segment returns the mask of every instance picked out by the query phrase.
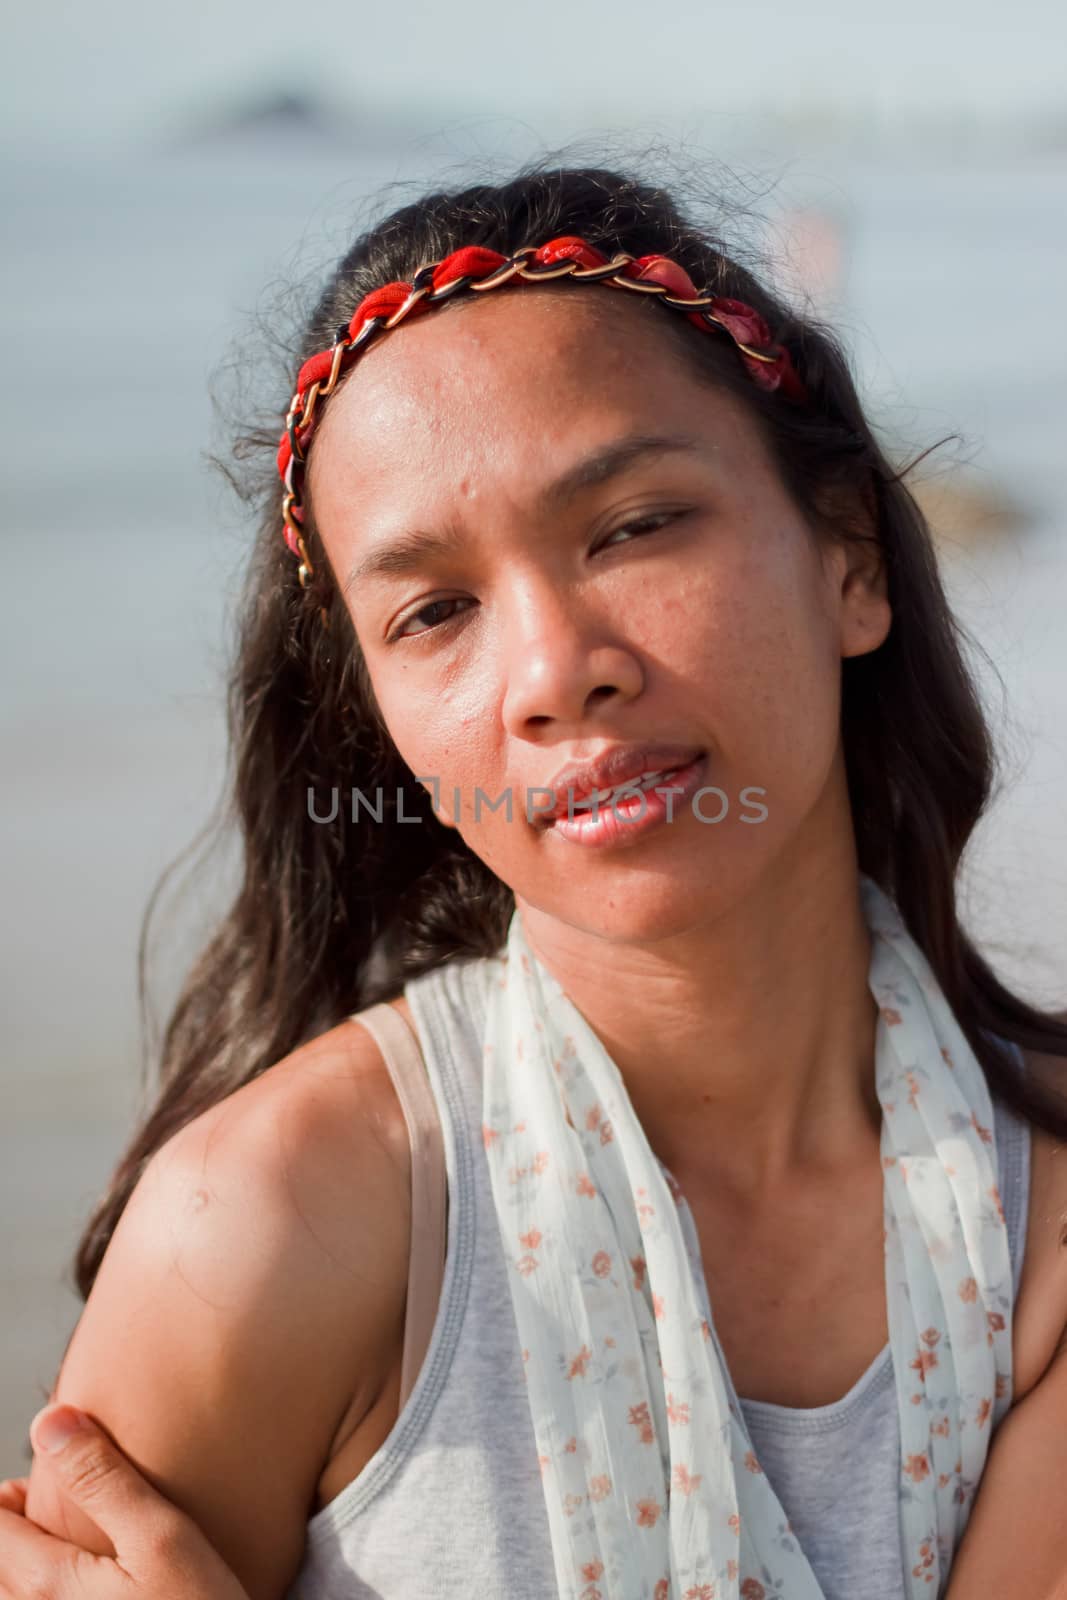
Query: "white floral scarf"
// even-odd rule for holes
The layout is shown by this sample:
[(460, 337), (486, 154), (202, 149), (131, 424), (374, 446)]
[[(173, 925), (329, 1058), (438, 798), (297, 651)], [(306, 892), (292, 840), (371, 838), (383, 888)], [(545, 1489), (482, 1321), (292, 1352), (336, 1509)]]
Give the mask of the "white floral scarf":
[[(487, 963), (488, 1007), (484, 1046), (484, 1140), (507, 1265), (545, 1497), (559, 1597), (575, 1600), (822, 1600), (822, 1589), (753, 1450), (715, 1332), (695, 1235), (682, 1192), (652, 1151), (615, 1064), (564, 990), (530, 950), (516, 910), (504, 949)], [(868, 983), (879, 1007), (874, 1074), (881, 1107), (888, 1320), (901, 1430), (900, 1522), (906, 1595), (934, 1600), (942, 1591), (985, 1461), (991, 1431), (1011, 1403), (1012, 1272), (998, 1179), (991, 1098), (983, 1072), (895, 904), (863, 874), (859, 890), (873, 945)]]

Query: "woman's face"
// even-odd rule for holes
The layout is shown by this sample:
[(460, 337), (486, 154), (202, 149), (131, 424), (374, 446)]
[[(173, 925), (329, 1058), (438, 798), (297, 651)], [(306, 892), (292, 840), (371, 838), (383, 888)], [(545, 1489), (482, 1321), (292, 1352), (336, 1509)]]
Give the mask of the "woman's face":
[[(661, 332), (662, 310), (618, 292), (522, 286), (410, 320), (366, 353), (320, 419), (307, 470), (317, 527), (353, 619), (379, 706), (398, 751), (475, 853), (528, 905), (572, 928), (628, 942), (664, 938), (721, 911), (787, 855), (853, 848), (839, 732), (840, 657), (876, 648), (889, 629), (889, 610), (876, 581), (847, 545), (816, 543), (740, 402), (694, 378)], [(617, 823), (613, 836), (543, 822), (549, 788), (566, 808), (567, 789), (552, 782), (564, 765), (651, 743), (697, 753), (696, 767), (662, 783), (689, 783), (653, 825)], [(417, 532), (423, 545), (354, 579), (353, 572)]]

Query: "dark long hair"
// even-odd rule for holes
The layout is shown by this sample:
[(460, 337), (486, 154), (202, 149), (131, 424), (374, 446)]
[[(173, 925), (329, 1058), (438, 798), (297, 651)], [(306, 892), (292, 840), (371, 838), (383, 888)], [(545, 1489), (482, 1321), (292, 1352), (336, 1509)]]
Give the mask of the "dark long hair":
[[(695, 335), (676, 312), (658, 305), (648, 310), (703, 381), (734, 393), (762, 427), (785, 483), (813, 528), (829, 525), (838, 537), (878, 538), (886, 565), (894, 621), (880, 649), (843, 661), (842, 732), (859, 865), (895, 899), (995, 1091), (1035, 1123), (1067, 1137), (1067, 1104), (1056, 1083), (1020, 1076), (994, 1035), (1052, 1055), (1067, 1055), (1067, 1026), (1005, 988), (958, 921), (955, 880), (962, 853), (990, 798), (996, 769), (992, 739), (944, 592), (925, 518), (864, 417), (842, 347), (827, 328), (783, 302), (662, 186), (625, 172), (540, 158), (505, 180), (426, 194), (365, 230), (337, 264), (293, 342), (287, 378), (269, 415), (238, 433), (225, 471), (258, 517), (229, 670), (227, 807), (214, 826), (238, 826), (242, 876), (232, 904), (187, 976), (162, 1035), (158, 1087), (79, 1241), (74, 1266), (78, 1291), (86, 1298), (121, 1212), (152, 1154), (188, 1122), (352, 1011), (398, 993), (405, 980), (459, 956), (491, 954), (501, 946), (514, 905), (513, 893), (433, 813), (426, 793), (399, 759), (375, 704), (351, 622), (315, 532), (309, 492), (304, 501), (315, 577), (305, 591), (280, 533), (276, 446), (301, 360), (328, 345), (365, 294), (469, 243), (506, 253), (563, 234), (579, 234), (606, 252), (665, 253), (682, 263), (695, 283), (755, 305), (788, 347), (813, 403), (803, 410), (753, 384), (728, 340)], [(394, 804), (380, 824), (362, 808), (323, 827), (308, 823), (307, 791), (327, 796), (341, 774), (346, 791), (403, 795), (404, 816), (422, 818), (421, 826), (399, 825)], [(145, 1004), (144, 948), (153, 902), (145, 915), (140, 952), (141, 1001)], [(599, 293), (563, 279), (558, 293)]]

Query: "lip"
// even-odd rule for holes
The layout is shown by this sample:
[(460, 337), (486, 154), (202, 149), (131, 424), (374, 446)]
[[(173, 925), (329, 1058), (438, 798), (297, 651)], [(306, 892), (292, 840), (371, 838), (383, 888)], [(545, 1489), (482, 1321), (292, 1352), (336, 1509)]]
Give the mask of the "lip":
[(545, 830), (547, 836), (559, 838), (561, 842), (596, 850), (620, 848), (638, 844), (649, 834), (672, 820), (680, 820), (686, 805), (707, 781), (708, 757), (702, 753), (687, 766), (677, 769), (673, 776), (652, 788), (633, 793), (605, 806), (595, 818), (591, 812), (580, 813), (571, 818), (562, 815)]
[(571, 763), (561, 768), (545, 787), (554, 797), (562, 795), (552, 811), (542, 811), (537, 819), (540, 826), (548, 827), (557, 819), (568, 815), (568, 807), (584, 800), (599, 790), (613, 788), (636, 780), (649, 773), (687, 767), (706, 753), (702, 748), (650, 743), (617, 745), (584, 763)]

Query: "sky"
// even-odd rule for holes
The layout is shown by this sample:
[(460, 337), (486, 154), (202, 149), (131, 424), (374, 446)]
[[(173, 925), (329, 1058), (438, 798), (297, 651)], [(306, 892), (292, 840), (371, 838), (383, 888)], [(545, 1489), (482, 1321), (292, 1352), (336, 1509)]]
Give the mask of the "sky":
[[(995, 120), (1066, 115), (1067, 8), (1054, 0), (895, 0), (891, 12), (873, 9), (867, 0), (737, 0), (733, 6), (685, 0), (654, 8), (645, 0), (540, 0), (518, 7), (469, 1), (405, 8), (366, 5), (356, 0), (316, 0), (306, 7), (276, 0), (187, 0), (181, 5), (154, 5), (141, 0), (44, 0), (7, 11), (5, 92), (0, 103), (0, 139), (10, 151), (76, 142), (80, 148), (130, 144), (190, 108), (269, 85), (320, 86), (328, 96), (365, 105), (532, 117), (544, 138), (603, 122), (625, 127), (665, 113), (824, 108), (896, 121), (932, 112)], [(301, 36), (293, 22), (311, 23)]]

